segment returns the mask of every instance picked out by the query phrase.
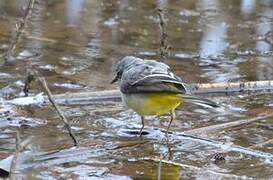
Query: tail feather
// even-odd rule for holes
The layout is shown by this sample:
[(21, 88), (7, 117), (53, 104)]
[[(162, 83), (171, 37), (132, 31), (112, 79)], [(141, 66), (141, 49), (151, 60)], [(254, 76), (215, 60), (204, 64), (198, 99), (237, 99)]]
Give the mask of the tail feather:
[(181, 98), (186, 102), (192, 103), (203, 106), (208, 106), (212, 108), (216, 108), (220, 106), (218, 105), (214, 102), (210, 100), (194, 96), (186, 94), (182, 94), (184, 95), (181, 95)]

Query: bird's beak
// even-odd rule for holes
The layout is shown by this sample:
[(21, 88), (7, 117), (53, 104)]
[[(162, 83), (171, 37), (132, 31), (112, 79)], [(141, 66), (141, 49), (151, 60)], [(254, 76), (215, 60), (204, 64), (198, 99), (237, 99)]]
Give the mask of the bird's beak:
[(116, 74), (115, 78), (111, 81), (111, 85), (112, 84), (118, 81), (118, 76)]

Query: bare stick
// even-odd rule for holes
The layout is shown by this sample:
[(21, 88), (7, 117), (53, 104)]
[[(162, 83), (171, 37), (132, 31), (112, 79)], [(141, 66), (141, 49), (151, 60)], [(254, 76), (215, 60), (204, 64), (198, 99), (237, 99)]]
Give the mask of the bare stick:
[(194, 84), (190, 85), (191, 89), (191, 91), (195, 94), (199, 94), (218, 93), (226, 93), (239, 92), (243, 92), (250, 91), (248, 92), (257, 91), (273, 90), (273, 80), (266, 80), (264, 81), (259, 81), (239, 82), (233, 82), (213, 83), (206, 83)]
[(4, 57), (5, 62), (9, 62), (12, 59), (14, 51), (19, 41), (24, 30), (27, 26), (27, 22), (30, 17), (32, 13), (33, 8), (35, 3), (35, 0), (29, 0), (28, 3), (28, 5), (24, 16), (22, 20), (21, 20), (17, 23), (15, 28), (16, 32), (15, 36), (11, 39), (11, 41), (9, 45), (9, 47)]
[(218, 172), (213, 171), (209, 169), (200, 168), (196, 166), (184, 164), (180, 163), (167, 160), (164, 160), (160, 158), (142, 158), (138, 160), (153, 161), (157, 163), (163, 163), (171, 165), (178, 166), (183, 168), (187, 168), (192, 170), (195, 171), (200, 172), (204, 172), (214, 175), (219, 176), (223, 178), (228, 178), (237, 179), (241, 177), (236, 175), (230, 174), (226, 174)]
[[(267, 92), (273, 90), (273, 83), (272, 79), (267, 81), (252, 81), (248, 82), (226, 83), (217, 83), (197, 84), (193, 84), (189, 86), (193, 87), (192, 91), (193, 94), (207, 94), (224, 93), (247, 92)], [(66, 104), (64, 105), (73, 104), (103, 104), (107, 103), (109, 104), (121, 101), (120, 92), (116, 89), (114, 90), (110, 90), (91, 92), (81, 92), (71, 93), (57, 94), (52, 96), (58, 104)], [(19, 101), (21, 102), (25, 100), (22, 98), (17, 98), (9, 101), (9, 102), (15, 104)], [(31, 102), (34, 104), (36, 101)]]
[(64, 123), (67, 130), (68, 130), (69, 134), (73, 141), (75, 146), (78, 146), (78, 142), (73, 132), (72, 131), (70, 126), (64, 114), (61, 110), (57, 104), (56, 104), (51, 92), (48, 87), (46, 82), (44, 78), (41, 78), (38, 74), (38, 72), (34, 71), (34, 73), (36, 77), (39, 81), (41, 84), (47, 95), (49, 100), (57, 112), (60, 118), (63, 122)]
[(166, 58), (168, 54), (168, 51), (170, 47), (171, 46), (167, 45), (167, 39), (166, 26), (166, 22), (164, 16), (164, 10), (160, 9), (157, 9), (157, 13), (159, 18), (160, 37), (160, 55), (161, 61), (164, 61)]
[[(247, 92), (266, 91), (273, 90), (273, 80), (268, 80), (270, 81), (260, 81), (229, 83), (215, 83), (197, 84), (189, 85), (194, 88), (191, 90), (193, 94), (217, 93), (240, 92)], [(54, 95), (54, 98), (60, 103), (74, 104), (79, 103), (105, 102), (108, 101), (119, 101), (121, 100), (119, 90), (107, 90), (105, 91), (92, 92), (74, 93), (68, 93), (64, 94)]]
[(15, 180), (16, 178), (16, 171), (17, 159), (20, 152), (24, 150), (25, 147), (29, 144), (33, 137), (30, 137), (25, 140), (22, 142), (21, 143), (19, 131), (16, 131), (16, 148), (13, 159), (12, 160), (10, 168), (10, 178), (11, 180)]
[(103, 102), (108, 102), (106, 101), (115, 102), (115, 101), (117, 102), (121, 101), (120, 93), (119, 90), (107, 90), (103, 91), (89, 92), (69, 93), (53, 95), (57, 102), (61, 104), (75, 104), (80, 103), (86, 104), (84, 103)]
[(231, 122), (219, 124), (209, 126), (205, 127), (198, 128), (185, 131), (186, 134), (198, 135), (203, 134), (213, 133), (224, 130), (232, 128), (238, 126), (240, 126), (248, 124), (259, 121), (265, 119), (273, 117), (273, 113), (271, 113), (264, 115), (260, 115), (254, 118), (249, 119), (245, 119)]

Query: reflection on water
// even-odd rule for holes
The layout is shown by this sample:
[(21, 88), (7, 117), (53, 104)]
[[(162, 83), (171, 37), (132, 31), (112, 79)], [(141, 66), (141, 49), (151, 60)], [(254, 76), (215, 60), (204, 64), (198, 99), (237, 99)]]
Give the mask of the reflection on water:
[(247, 17), (248, 15), (252, 13), (255, 9), (256, 4), (256, 0), (242, 0), (241, 3), (241, 4), (240, 8), (243, 15)]
[[(228, 41), (228, 30), (229, 26), (226, 22), (225, 16), (222, 8), (217, 0), (208, 2), (205, 0), (201, 0), (199, 4), (200, 8), (204, 13), (212, 11), (216, 13), (212, 15), (208, 14), (209, 18), (203, 23), (201, 25), (203, 32), (200, 44), (200, 48), (199, 52), (200, 56), (200, 66), (206, 66), (202, 69), (205, 73), (201, 77), (206, 77), (215, 82), (221, 82), (228, 81), (231, 79), (236, 79), (240, 77), (238, 74), (238, 68), (233, 65), (228, 64), (225, 62), (226, 58), (220, 58), (224, 56), (225, 52), (229, 45)], [(219, 66), (214, 66), (217, 65)]]
[(161, 9), (166, 9), (168, 6), (168, 0), (157, 0), (158, 8)]
[(85, 0), (66, 0), (66, 14), (68, 25), (73, 26), (80, 22), (81, 14), (84, 6)]
[[(239, 1), (205, 0), (192, 1), (148, 0), (131, 1), (127, 0), (114, 1), (104, 0), (36, 0), (31, 20), (15, 52), (15, 63), (0, 67), (0, 95), (3, 99), (21, 95), (27, 66), (31, 65), (39, 70), (47, 80), (53, 93), (75, 92), (79, 91), (112, 89), (117, 87), (110, 84), (113, 64), (126, 55), (138, 55), (144, 58), (158, 58), (159, 36), (158, 19), (155, 8), (166, 8), (168, 42), (172, 47), (170, 56), (166, 61), (178, 75), (188, 82), (221, 82), (225, 81), (273, 79), (272, 43), (265, 41), (267, 34), (273, 30), (272, 0), (243, 0)], [(94, 174), (104, 177), (133, 178), (156, 178), (158, 164), (154, 162), (138, 161), (137, 158), (149, 157), (171, 152), (172, 160), (222, 173), (261, 178), (269, 178), (273, 172), (271, 167), (260, 159), (238, 153), (228, 153), (225, 164), (214, 164), (209, 158), (220, 151), (216, 148), (190, 141), (183, 141), (170, 147), (159, 142), (161, 134), (155, 133), (146, 136), (147, 144), (118, 149), (113, 153), (106, 152), (108, 145), (116, 147), (121, 144), (136, 143), (140, 140), (133, 135), (125, 136), (123, 132), (138, 129), (141, 125), (138, 115), (129, 110), (125, 110), (120, 103), (107, 105), (62, 106), (81, 142), (88, 146), (92, 144), (92, 150), (103, 152), (103, 157), (85, 158), (77, 161), (73, 156), (73, 163), (63, 163), (51, 159), (56, 165), (40, 167), (34, 171), (27, 169), (23, 172), (31, 177), (44, 179), (48, 177), (55, 179), (61, 176), (65, 178), (89, 177)], [(71, 146), (70, 140), (56, 116), (49, 107), (23, 107), (7, 110), (0, 105), (0, 159), (14, 152), (14, 135), (9, 135), (9, 139), (1, 140), (9, 133), (19, 129), (22, 138), (35, 135), (28, 152), (57, 150)], [(180, 132), (189, 129), (242, 119), (247, 119), (258, 114), (272, 111), (272, 95), (231, 95), (210, 98), (231, 108), (222, 112), (216, 112), (194, 106), (183, 106), (177, 110), (177, 119), (173, 124), (170, 130)], [(238, 128), (210, 136), (215, 140), (232, 143), (246, 147), (272, 139), (271, 119), (243, 128)], [(10, 40), (15, 21), (22, 17), (27, 0), (0, 1), (0, 53), (4, 53)], [(193, 178), (215, 177), (204, 172), (198, 172), (170, 165), (163, 165), (162, 176), (175, 179), (180, 177), (188, 179)], [(166, 127), (169, 116), (159, 117), (149, 118), (145, 124), (148, 130)], [(30, 94), (37, 94), (42, 90), (34, 83)], [(98, 145), (106, 145), (103, 149), (96, 149)], [(262, 151), (273, 152), (267, 146)], [(63, 162), (71, 162), (64, 155)], [(241, 109), (235, 112), (230, 109)], [(79, 174), (82, 169), (85, 173)], [(252, 164), (250, 168), (247, 164)]]
[(200, 54), (201, 60), (204, 59), (204, 60), (207, 58), (216, 58), (224, 53), (225, 49), (228, 47), (228, 43), (226, 42), (227, 34), (227, 26), (224, 22), (220, 23), (211, 24), (210, 25), (207, 29), (203, 31), (204, 34), (200, 43)]
[[(29, 27), (30, 29), (30, 34), (35, 37), (40, 38), (43, 36), (44, 27), (44, 23), (43, 18), (44, 20), (45, 6), (45, 2), (41, 0), (38, 0), (35, 2), (40, 4), (39, 7), (38, 7), (33, 10), (32, 17), (31, 26)], [(27, 41), (26, 47), (29, 48), (30, 51), (36, 51), (35, 53), (39, 54), (39, 50), (40, 52), (43, 47), (43, 43), (41, 41), (31, 40), (29, 41)], [(38, 60), (39, 56), (38, 58), (36, 57), (37, 59), (35, 60)]]
[[(259, 14), (260, 16), (257, 21), (256, 28), (255, 27), (257, 37), (265, 37), (268, 32), (273, 31), (273, 27), (272, 20), (270, 23), (270, 19), (267, 18), (273, 18), (273, 12), (272, 7), (268, 6), (264, 6), (266, 7), (261, 8), (261, 13)], [(263, 57), (258, 57), (258, 66), (256, 72), (256, 73), (260, 80), (261, 79), (273, 79), (273, 74), (272, 70), (273, 68), (273, 64), (272, 57), (267, 58)], [(256, 49), (258, 52), (266, 54), (267, 53), (273, 50), (272, 45), (267, 42), (263, 41), (257, 41), (256, 44)]]
[[(256, 33), (257, 37), (265, 37), (266, 34), (273, 30), (272, 22), (268, 21), (268, 18), (273, 18), (273, 12), (272, 8), (268, 7), (264, 7), (263, 9), (262, 7), (262, 11), (260, 15), (261, 17), (257, 19), (258, 23), (256, 25)], [(272, 45), (264, 41), (257, 41), (256, 44), (256, 49), (260, 52), (267, 52), (271, 50), (272, 50)]]

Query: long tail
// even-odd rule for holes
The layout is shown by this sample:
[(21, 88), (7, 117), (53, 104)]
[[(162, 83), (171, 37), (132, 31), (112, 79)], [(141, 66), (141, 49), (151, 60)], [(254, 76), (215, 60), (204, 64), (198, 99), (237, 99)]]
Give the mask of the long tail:
[(203, 106), (207, 106), (213, 108), (221, 107), (218, 105), (214, 102), (210, 100), (202, 98), (187, 94), (181, 94), (181, 98), (186, 102), (192, 103)]

